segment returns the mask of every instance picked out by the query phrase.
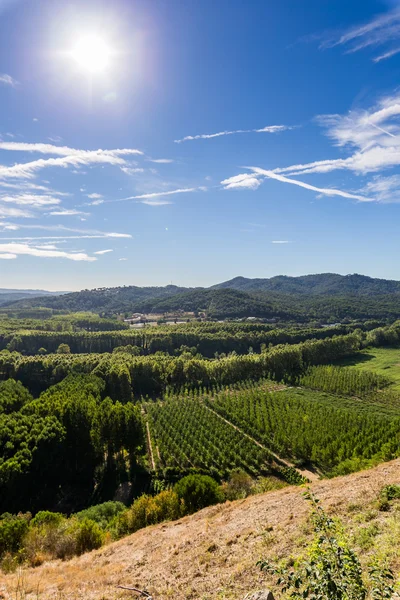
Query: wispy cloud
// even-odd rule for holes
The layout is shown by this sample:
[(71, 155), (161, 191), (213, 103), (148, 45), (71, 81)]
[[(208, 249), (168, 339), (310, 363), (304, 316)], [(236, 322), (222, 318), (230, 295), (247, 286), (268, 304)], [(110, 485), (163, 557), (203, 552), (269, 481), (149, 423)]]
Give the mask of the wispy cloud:
[(376, 176), (361, 189), (360, 191), (371, 197), (376, 201), (383, 203), (396, 203), (400, 202), (400, 175), (387, 176), (389, 177)]
[(236, 176), (231, 177), (222, 181), (220, 185), (223, 185), (225, 189), (250, 189), (254, 190), (258, 188), (261, 184), (261, 180), (252, 174), (247, 173), (243, 173)]
[(90, 213), (85, 212), (74, 209), (64, 209), (60, 210), (52, 211), (49, 214), (52, 216), (78, 216), (76, 215), (88, 216)]
[(69, 156), (75, 155), (78, 156), (84, 156), (88, 153), (109, 154), (116, 156), (131, 155), (143, 155), (143, 152), (137, 149), (116, 149), (106, 150), (100, 149), (91, 151), (72, 148), (67, 146), (58, 146), (53, 144), (37, 143), (15, 142), (0, 142), (0, 149), (10, 151), (39, 153), (48, 155)]
[(227, 130), (215, 133), (207, 134), (192, 135), (186, 136), (181, 139), (174, 140), (175, 143), (182, 143), (188, 141), (203, 139), (211, 139), (220, 137), (224, 136), (240, 134), (247, 133), (276, 133), (284, 131), (292, 128), (293, 127), (282, 125), (274, 125), (256, 129), (245, 129), (233, 130), (231, 131)]
[(339, 196), (344, 198), (353, 199), (360, 201), (370, 201), (370, 198), (359, 194), (355, 194), (334, 188), (322, 188), (297, 180), (292, 179), (279, 174), (273, 171), (263, 169), (256, 167), (249, 167), (253, 172), (260, 176), (276, 180), (282, 182), (298, 186), (311, 191), (314, 191), (326, 196)]
[(400, 166), (400, 125), (398, 121), (400, 114), (400, 95), (396, 94), (382, 98), (372, 108), (364, 110), (354, 110), (344, 115), (322, 115), (317, 118), (317, 122), (324, 127), (326, 134), (332, 141), (334, 145), (352, 151), (351, 155), (346, 158), (328, 159), (320, 160), (309, 163), (296, 164), (286, 167), (273, 169), (275, 173), (283, 173), (293, 176), (316, 173), (327, 173), (338, 170), (347, 170), (359, 174), (365, 174), (393, 167)]
[[(253, 172), (253, 177), (257, 178), (259, 185), (267, 178), (294, 185), (313, 191), (317, 192), (322, 195), (329, 196), (338, 196), (350, 199), (354, 199), (360, 201), (370, 201), (370, 198), (368, 198), (359, 194), (355, 194), (334, 188), (321, 188), (302, 181), (292, 179), (279, 174), (276, 172), (271, 170), (267, 170), (257, 167), (247, 167)], [(241, 180), (237, 181), (239, 176), (235, 176), (222, 181), (221, 183), (225, 189), (235, 189), (243, 187), (241, 184)]]
[(174, 159), (160, 158), (158, 159), (148, 159), (148, 162), (150, 162), (158, 164), (170, 164), (174, 162)]
[(108, 253), (113, 252), (113, 249), (104, 249), (106, 250), (102, 250), (94, 252), (95, 255), (103, 255)]
[[(32, 230), (37, 230), (54, 232), (57, 235), (40, 236), (40, 238), (36, 238), (35, 236), (26, 236), (18, 239), (75, 239), (118, 238), (132, 238), (131, 234), (115, 232), (106, 232), (93, 229), (84, 229), (69, 227), (62, 225), (26, 225), (7, 223), (0, 227), (0, 232), (2, 228), (8, 230), (12, 227), (15, 230), (25, 229)], [(65, 233), (75, 233), (79, 235), (73, 236), (65, 235)], [(7, 239), (16, 239), (15, 237)]]
[(169, 205), (173, 204), (173, 202), (166, 200), (142, 200), (141, 203), (150, 206), (162, 206)]
[(174, 190), (166, 191), (154, 192), (137, 195), (131, 196), (124, 198), (112, 200), (107, 200), (104, 202), (109, 203), (135, 200), (144, 203), (149, 204), (149, 202), (143, 202), (155, 198), (168, 196), (185, 193), (190, 193), (199, 191), (203, 191), (207, 188), (201, 187), (195, 188), (179, 188)]
[(92, 194), (87, 194), (87, 197), (91, 199), (101, 199), (103, 197), (102, 194), (96, 193), (90, 193)]
[(128, 167), (121, 167), (121, 171), (128, 175), (135, 175), (139, 173), (143, 173), (145, 170), (142, 168), (136, 167), (132, 167), (126, 166)]
[(2, 75), (0, 72), (0, 84), (6, 85), (15, 88), (19, 85), (19, 82), (13, 78), (13, 77), (8, 74), (3, 73)]
[(37, 208), (41, 208), (45, 206), (54, 205), (60, 204), (61, 200), (52, 196), (48, 195), (24, 194), (17, 194), (15, 195), (0, 195), (0, 202), (13, 203), (19, 205), (28, 205)]
[(272, 240), (271, 243), (274, 244), (287, 244), (292, 243), (288, 240)]
[(34, 177), (36, 172), (44, 168), (53, 167), (79, 167), (97, 164), (122, 165), (127, 164), (124, 157), (132, 155), (143, 155), (141, 151), (134, 149), (89, 150), (83, 150), (49, 144), (38, 143), (6, 142), (2, 141), (0, 144), (0, 150), (45, 154), (58, 156), (50, 158), (39, 159), (26, 163), (21, 163), (11, 166), (0, 165), (0, 179), (18, 178), (25, 179)]
[(24, 210), (22, 209), (5, 206), (0, 205), (0, 217), (15, 218), (33, 218), (35, 215), (29, 210)]
[(346, 53), (354, 53), (366, 49), (387, 48), (372, 59), (376, 63), (389, 58), (400, 52), (398, 45), (398, 41), (400, 38), (400, 10), (397, 6), (394, 10), (376, 16), (369, 21), (352, 27), (335, 36), (329, 36), (319, 45), (322, 49), (340, 46), (344, 48)]
[(42, 258), (63, 258), (75, 261), (89, 261), (91, 262), (97, 260), (95, 257), (88, 256), (85, 252), (67, 252), (59, 250), (50, 250), (38, 247), (31, 246), (27, 244), (13, 243), (5, 243), (7, 244), (0, 243), (0, 258), (5, 255), (8, 259), (14, 259), (21, 255), (27, 255)]

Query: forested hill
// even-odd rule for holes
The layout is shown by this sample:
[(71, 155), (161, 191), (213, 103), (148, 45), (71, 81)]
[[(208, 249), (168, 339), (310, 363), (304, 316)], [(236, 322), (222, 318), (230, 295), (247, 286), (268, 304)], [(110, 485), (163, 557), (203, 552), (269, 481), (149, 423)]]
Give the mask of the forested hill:
[(112, 312), (120, 312), (138, 310), (143, 305), (150, 300), (154, 301), (174, 296), (183, 292), (190, 291), (190, 288), (184, 288), (172, 285), (162, 287), (149, 287), (127, 286), (108, 288), (99, 288), (77, 292), (68, 293), (57, 297), (29, 297), (15, 303), (8, 303), (9, 306), (14, 306), (20, 308), (42, 307), (55, 309), (77, 311)]
[(35, 298), (39, 296), (57, 296), (66, 292), (52, 292), (44, 290), (18, 289), (14, 289), (0, 288), (0, 305), (11, 302), (16, 301), (27, 298)]
[(295, 320), (313, 319), (338, 320), (348, 317), (358, 319), (379, 318), (396, 319), (400, 317), (400, 282), (381, 279), (375, 279), (357, 274), (344, 276), (335, 274), (320, 274), (300, 277), (279, 276), (268, 279), (249, 279), (239, 277), (210, 288), (185, 288), (171, 285), (164, 287), (146, 287), (128, 286), (112, 288), (101, 288), (65, 294), (60, 296), (30, 297), (14, 302), (10, 301), (2, 305), (12, 309), (27, 309), (41, 307), (55, 310), (86, 311), (111, 314), (135, 312), (155, 313), (159, 314), (181, 311), (206, 312), (207, 317), (214, 318), (256, 317)]
[(248, 292), (277, 292), (283, 294), (328, 295), (359, 295), (364, 296), (394, 294), (400, 294), (400, 281), (380, 279), (357, 274), (343, 275), (327, 273), (295, 277), (279, 276), (268, 278), (253, 278), (237, 277), (231, 280), (212, 286), (217, 289), (233, 289)]

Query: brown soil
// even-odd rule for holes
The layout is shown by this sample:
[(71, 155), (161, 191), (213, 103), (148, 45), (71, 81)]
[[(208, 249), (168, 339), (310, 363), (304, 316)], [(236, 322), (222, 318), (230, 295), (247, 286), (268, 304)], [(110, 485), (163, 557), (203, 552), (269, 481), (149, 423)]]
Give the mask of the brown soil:
[[(213, 506), (178, 521), (147, 528), (101, 549), (65, 562), (52, 561), (34, 569), (28, 569), (18, 578), (24, 594), (17, 594), (18, 574), (0, 575), (0, 598), (13, 599), (71, 599), (100, 600), (135, 597), (134, 593), (116, 589), (118, 585), (133, 586), (151, 591), (155, 600), (221, 599), (242, 599), (250, 591), (271, 584), (260, 572), (255, 563), (261, 557), (276, 561), (302, 555), (311, 539), (311, 532), (308, 520), (309, 506), (302, 496), (303, 488), (288, 487), (281, 490), (250, 497), (244, 500)], [(383, 484), (400, 483), (400, 460), (395, 460), (370, 470), (339, 478), (314, 482), (310, 486), (329, 513), (337, 515), (343, 520), (354, 547), (359, 550), (365, 563), (376, 554), (387, 554), (398, 576), (400, 572), (400, 513), (395, 504), (389, 512), (377, 512), (376, 501)], [(376, 525), (373, 537), (368, 534), (372, 524)]]

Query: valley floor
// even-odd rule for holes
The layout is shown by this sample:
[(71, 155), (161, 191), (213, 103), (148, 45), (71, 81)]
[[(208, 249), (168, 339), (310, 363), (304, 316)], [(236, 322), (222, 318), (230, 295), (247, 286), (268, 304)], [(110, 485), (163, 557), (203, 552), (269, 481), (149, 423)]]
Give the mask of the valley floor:
[[(276, 561), (302, 555), (311, 539), (311, 531), (307, 519), (310, 508), (302, 496), (303, 488), (288, 487), (281, 490), (207, 508), (195, 514), (176, 521), (147, 528), (108, 546), (66, 562), (54, 561), (16, 574), (0, 575), (0, 598), (7, 600), (18, 598), (30, 599), (107, 600), (122, 598), (133, 598), (134, 594), (117, 589), (118, 585), (134, 586), (151, 591), (155, 600), (220, 599), (240, 600), (250, 591), (269, 586), (273, 583), (261, 575), (256, 563), (261, 557)], [(400, 574), (400, 506), (395, 503), (389, 512), (378, 512), (376, 501), (382, 486), (392, 483), (400, 485), (400, 458), (369, 470), (338, 478), (313, 482), (311, 488), (331, 515), (336, 515), (344, 522), (353, 547), (361, 552), (362, 562), (367, 562), (374, 556), (387, 556), (398, 578)]]

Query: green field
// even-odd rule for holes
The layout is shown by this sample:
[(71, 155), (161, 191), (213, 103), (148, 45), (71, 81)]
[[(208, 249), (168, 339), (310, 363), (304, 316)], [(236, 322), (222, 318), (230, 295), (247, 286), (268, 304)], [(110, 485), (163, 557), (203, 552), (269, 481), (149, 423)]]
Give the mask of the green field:
[(348, 359), (342, 360), (337, 364), (349, 366), (354, 366), (355, 368), (367, 371), (371, 371), (389, 378), (393, 383), (392, 389), (400, 390), (400, 348), (373, 348), (366, 350), (359, 355)]

